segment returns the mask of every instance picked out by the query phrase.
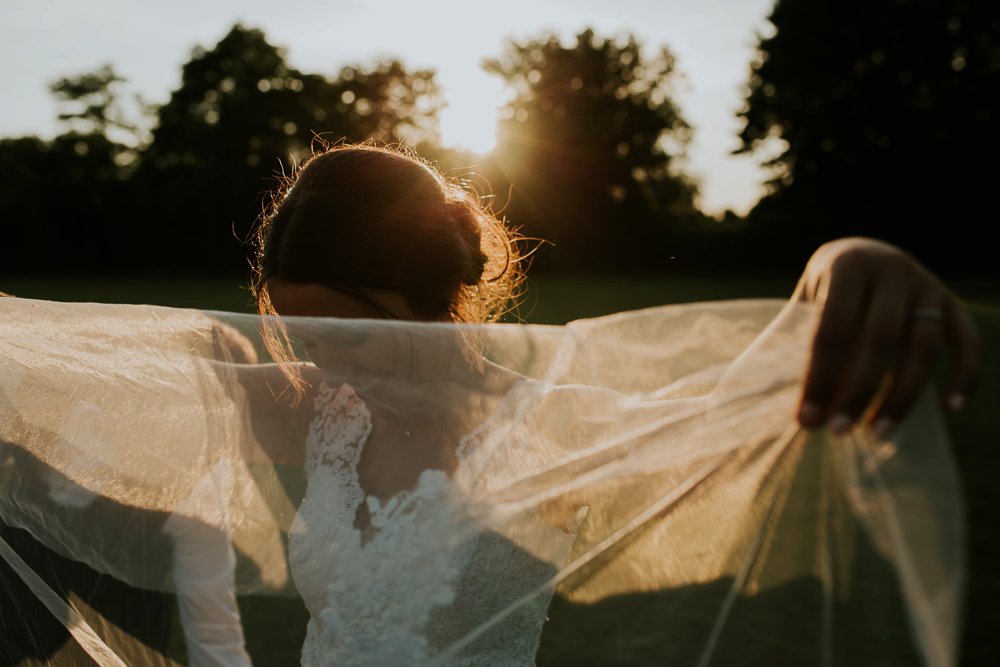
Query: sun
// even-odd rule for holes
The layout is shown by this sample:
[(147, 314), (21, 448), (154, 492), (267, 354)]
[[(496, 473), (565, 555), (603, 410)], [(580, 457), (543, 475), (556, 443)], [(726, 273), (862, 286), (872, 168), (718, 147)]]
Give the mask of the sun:
[(504, 100), (503, 88), (495, 78), (481, 71), (440, 72), (440, 79), (447, 106), (441, 113), (441, 126), (442, 142), (446, 147), (463, 148), (481, 154), (489, 153), (496, 145), (496, 126), (498, 110)]

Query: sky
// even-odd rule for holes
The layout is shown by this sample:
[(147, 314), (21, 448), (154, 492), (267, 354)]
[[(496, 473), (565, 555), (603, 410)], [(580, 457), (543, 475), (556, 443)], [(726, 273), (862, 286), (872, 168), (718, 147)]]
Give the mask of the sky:
[(759, 198), (766, 175), (753, 156), (731, 156), (740, 126), (735, 114), (740, 108), (758, 33), (768, 34), (767, 16), (774, 0), (501, 0), (497, 2), (437, 0), (135, 0), (0, 0), (0, 61), (8, 64), (0, 107), (0, 136), (36, 135), (47, 137), (58, 133), (56, 105), (47, 85), (62, 76), (77, 74), (110, 63), (128, 80), (126, 91), (140, 93), (147, 102), (161, 103), (180, 83), (180, 68), (196, 45), (211, 47), (237, 22), (262, 29), (271, 43), (285, 49), (289, 64), (306, 72), (334, 75), (345, 64), (371, 64), (381, 57), (396, 56), (413, 68), (434, 68), (449, 105), (442, 117), (443, 143), (483, 150), (491, 141), (498, 106), (506, 99), (499, 79), (480, 70), (481, 59), (501, 54), (506, 40), (532, 38), (550, 30), (567, 40), (590, 25), (600, 37), (631, 33), (651, 50), (665, 45), (674, 53), (680, 75), (675, 98), (695, 132), (685, 168), (700, 184), (702, 208), (712, 214), (730, 208), (742, 214)]

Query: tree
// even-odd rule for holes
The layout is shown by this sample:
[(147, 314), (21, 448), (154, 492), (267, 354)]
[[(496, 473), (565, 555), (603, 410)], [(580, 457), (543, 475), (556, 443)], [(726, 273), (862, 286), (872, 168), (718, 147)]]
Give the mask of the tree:
[(750, 227), (797, 264), (818, 242), (848, 234), (879, 236), (904, 246), (938, 269), (972, 268), (989, 258), (979, 240), (996, 214), (990, 174), (979, 165), (993, 163), (1000, 148), (1000, 115), (995, 91), (1000, 87), (1000, 4), (962, 0), (779, 0), (770, 18), (775, 33), (759, 40), (759, 56), (753, 67), (742, 117), (746, 124), (740, 136), (744, 152), (785, 144), (767, 163), (774, 170), (769, 194), (750, 215)]
[(109, 65), (96, 70), (62, 78), (49, 86), (60, 107), (59, 118), (67, 130), (50, 141), (29, 137), (0, 140), (0, 165), (5, 178), (0, 185), (0, 197), (10, 204), (1, 229), (4, 242), (0, 264), (4, 270), (22, 272), (74, 273), (114, 270), (124, 253), (122, 223), (130, 214), (129, 179), (140, 147), (136, 126), (127, 119), (119, 104), (119, 90), (124, 81)]
[(402, 142), (414, 148), (421, 143), (433, 145), (440, 144), (439, 114), (444, 107), (444, 100), (433, 70), (419, 70), (411, 73), (399, 60), (389, 59), (370, 66), (352, 65), (343, 67), (335, 80), (326, 82), (327, 92), (316, 94), (312, 101), (314, 108), (332, 108), (333, 113), (327, 112), (326, 118), (340, 125), (326, 130), (327, 134), (356, 141), (374, 138), (387, 142)]
[(675, 70), (673, 57), (665, 47), (649, 58), (634, 37), (599, 38), (589, 29), (576, 36), (575, 43), (565, 47), (554, 34), (509, 44), (501, 57), (483, 62), (486, 71), (501, 76), (514, 95), (502, 110), (495, 160), (500, 182), (511, 182), (514, 194), (508, 213), (528, 234), (543, 237), (557, 245), (548, 264), (561, 269), (661, 269), (670, 225), (695, 214), (695, 186), (675, 169), (690, 138), (690, 129), (672, 99)]
[[(61, 78), (49, 85), (50, 90), (56, 98), (60, 110), (57, 117), (66, 129), (63, 136), (77, 137), (87, 145), (96, 141), (105, 141), (115, 164), (123, 171), (130, 171), (135, 165), (139, 152), (147, 142), (146, 130), (141, 118), (134, 120), (129, 118), (121, 103), (120, 97), (121, 89), (126, 79), (120, 76), (111, 65), (106, 64), (95, 70)], [(151, 107), (135, 96), (141, 114), (149, 115)]]
[(116, 73), (113, 66), (107, 64), (93, 71), (61, 78), (50, 85), (50, 90), (55, 96), (62, 109), (58, 115), (58, 119), (67, 124), (71, 132), (84, 135), (91, 134), (108, 135), (108, 131), (119, 131), (119, 134), (132, 135), (138, 130), (135, 124), (128, 120), (120, 104), (118, 90), (125, 79)]
[(238, 239), (246, 238), (262, 209), (264, 193), (277, 184), (276, 174), (286, 172), (308, 152), (317, 135), (332, 142), (342, 139), (358, 141), (371, 137), (417, 141), (437, 138), (437, 116), (442, 104), (432, 71), (409, 72), (397, 61), (382, 62), (371, 68), (352, 66), (342, 68), (337, 79), (300, 72), (287, 64), (283, 50), (270, 44), (262, 31), (237, 25), (211, 49), (196, 49), (190, 61), (183, 66), (181, 85), (160, 109), (151, 144), (143, 157), (143, 184), (155, 206), (142, 237), (160, 239), (166, 229), (185, 238), (181, 243), (146, 245), (148, 252), (164, 251), (157, 262), (181, 270), (240, 270), (246, 267), (247, 248), (241, 248)]
[(46, 205), (51, 198), (40, 178), (47, 166), (47, 144), (38, 137), (0, 138), (0, 173), (4, 174), (0, 182), (0, 197), (5, 203), (4, 215), (0, 219), (0, 271), (7, 273), (26, 273), (36, 269), (45, 261), (43, 245), (45, 237), (49, 235), (42, 224), (46, 219)]
[(50, 142), (33, 137), (0, 140), (0, 162), (5, 176), (0, 192), (12, 207), (1, 228), (6, 242), (0, 255), (7, 270), (73, 272), (107, 271), (232, 273), (245, 270), (249, 248), (239, 240), (247, 237), (262, 210), (264, 194), (308, 152), (318, 136), (324, 141), (377, 139), (427, 145), (439, 142), (438, 119), (443, 101), (432, 70), (410, 71), (397, 60), (342, 67), (336, 77), (303, 73), (287, 65), (283, 50), (270, 44), (261, 31), (236, 25), (211, 49), (197, 48), (182, 69), (181, 84), (165, 104), (155, 109), (155, 126), (147, 140), (144, 127), (127, 119), (118, 100), (124, 79), (110, 66), (59, 79), (50, 86), (60, 105), (59, 118), (68, 130)]

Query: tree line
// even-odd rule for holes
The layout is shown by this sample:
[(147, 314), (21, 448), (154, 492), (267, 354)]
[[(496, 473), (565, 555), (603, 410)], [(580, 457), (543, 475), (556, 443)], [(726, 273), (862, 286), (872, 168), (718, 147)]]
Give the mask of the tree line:
[(180, 85), (164, 104), (139, 109), (148, 118), (130, 118), (121, 100), (126, 82), (109, 66), (52, 82), (64, 131), (51, 140), (28, 137), (0, 139), (0, 188), (7, 211), (0, 223), (0, 273), (139, 273), (232, 275), (246, 270), (251, 248), (246, 242), (280, 173), (287, 173), (319, 142), (376, 140), (405, 143), (484, 194), (525, 236), (548, 241), (535, 256), (535, 269), (554, 272), (652, 273), (682, 268), (783, 271), (797, 268), (819, 242), (849, 234), (876, 235), (908, 248), (933, 268), (948, 272), (995, 273), (992, 250), (983, 242), (996, 218), (991, 166), (1000, 144), (996, 91), (1000, 80), (1000, 9), (993, 3), (950, 0), (778, 0), (769, 18), (774, 30), (758, 39), (758, 56), (748, 73), (739, 150), (762, 155), (772, 175), (766, 194), (747, 216), (710, 217), (698, 209), (698, 185), (681, 167), (693, 131), (674, 100), (676, 62), (668, 48), (648, 49), (631, 35), (601, 36), (587, 29), (566, 43), (550, 33), (513, 41), (482, 67), (503, 80), (511, 94), (497, 121), (498, 145), (483, 157), (442, 146), (438, 119), (445, 102), (433, 70), (414, 70), (397, 60), (342, 66), (333, 76), (298, 71), (259, 29), (236, 25), (212, 48), (196, 48), (182, 69)]

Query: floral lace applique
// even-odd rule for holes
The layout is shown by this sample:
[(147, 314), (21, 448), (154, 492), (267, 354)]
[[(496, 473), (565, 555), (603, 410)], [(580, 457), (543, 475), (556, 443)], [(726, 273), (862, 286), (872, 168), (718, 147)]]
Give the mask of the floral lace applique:
[[(406, 665), (437, 664), (435, 657), (501, 610), (555, 574), (552, 565), (533, 557), (499, 534), (481, 531), (467, 535), (469, 501), (442, 470), (424, 470), (412, 490), (401, 492), (384, 503), (364, 493), (356, 470), (372, 426), (371, 412), (348, 384), (335, 389), (322, 385), (315, 400), (316, 415), (310, 427), (306, 445), (307, 491), (290, 534), (289, 557), (295, 582), (311, 616), (302, 653), (302, 665)], [(550, 595), (540, 595), (491, 626), (442, 664), (472, 666), (532, 665)], [(363, 501), (370, 512), (369, 539), (363, 540), (354, 520)], [(477, 432), (462, 440), (459, 464), (480, 439)]]
[(372, 430), (371, 413), (348, 384), (335, 390), (323, 384), (315, 400), (316, 413), (307, 437), (305, 467), (308, 481), (305, 499), (298, 511), (290, 539), (290, 560), (296, 584), (311, 614), (303, 655), (303, 665), (412, 665), (427, 661), (426, 624), (434, 606), (449, 604), (453, 598), (452, 584), (461, 566), (445, 543), (451, 535), (456, 505), (449, 500), (450, 485), (444, 471), (425, 470), (412, 490), (398, 494), (383, 505), (374, 496), (366, 499), (373, 536), (363, 544), (353, 520), (366, 495), (359, 482), (357, 468), (364, 445)]
[(354, 515), (364, 498), (357, 472), (363, 446), (372, 431), (371, 415), (364, 403), (347, 384), (335, 390), (323, 383), (314, 401), (316, 415), (310, 425), (305, 448), (305, 471), (310, 483), (316, 475), (333, 478), (348, 497), (348, 505), (344, 508), (328, 508), (335, 512), (339, 509), (346, 515)]

